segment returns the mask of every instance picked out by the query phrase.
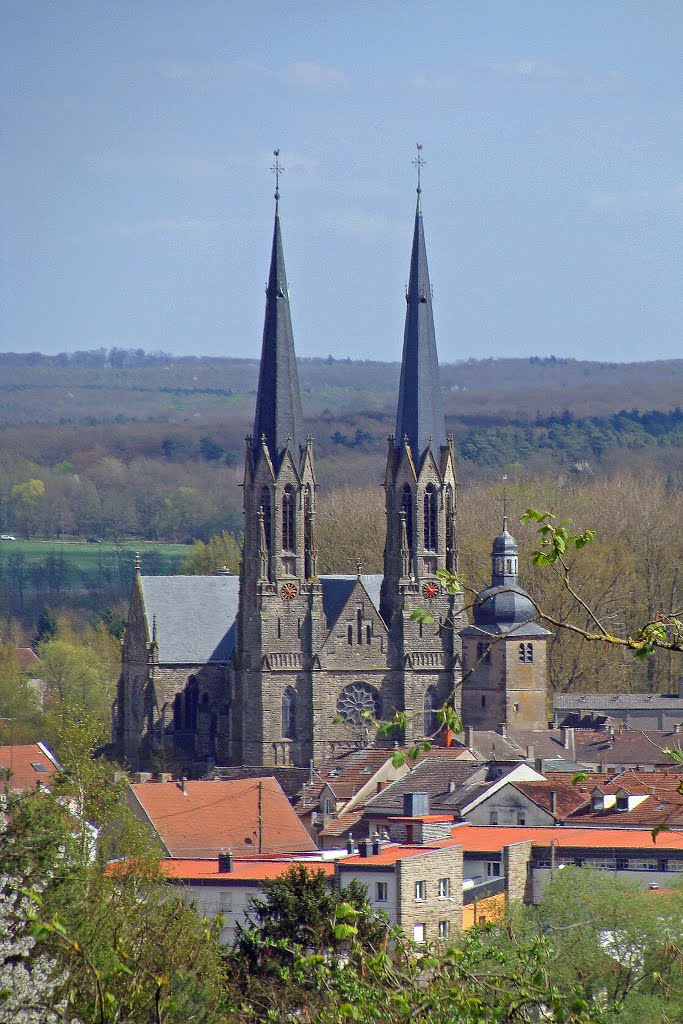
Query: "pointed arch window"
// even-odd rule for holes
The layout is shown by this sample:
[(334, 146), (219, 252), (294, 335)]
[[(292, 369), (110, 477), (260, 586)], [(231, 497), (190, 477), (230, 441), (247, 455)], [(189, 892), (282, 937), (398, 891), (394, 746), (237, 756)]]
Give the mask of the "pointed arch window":
[(197, 718), (198, 702), (199, 698), (197, 681), (195, 675), (190, 675), (185, 692), (185, 728), (189, 730), (195, 730), (197, 725)]
[(283, 550), (288, 551), (295, 551), (295, 497), (293, 487), (289, 484), (284, 488), (282, 503), (282, 542)]
[(423, 703), (423, 731), (426, 738), (435, 734), (439, 727), (439, 722), (437, 713), (439, 706), (437, 688), (434, 686), (429, 686), (425, 692)]
[(402, 498), (401, 507), (405, 514), (406, 532), (409, 550), (413, 547), (413, 512), (412, 491), (410, 485), (406, 483), (403, 488), (402, 493)]
[(267, 549), (270, 551), (271, 545), (271, 521), (272, 517), (271, 510), (271, 496), (268, 488), (264, 487), (261, 492), (260, 502), (260, 506), (263, 510), (264, 518), (264, 530)]
[(312, 502), (312, 489), (310, 484), (307, 484), (304, 490), (304, 503), (303, 507), (304, 517), (304, 549), (306, 560), (306, 577), (309, 578), (313, 575), (311, 557), (311, 552), (313, 544), (312, 529), (312, 513), (313, 509)]
[(437, 550), (437, 497), (436, 490), (433, 484), (428, 484), (425, 493), (423, 501), (424, 519), (424, 548), (428, 551), (433, 551)]
[(446, 568), (451, 571), (455, 571), (455, 549), (453, 492), (452, 485), (446, 486), (445, 502), (446, 524)]
[(296, 739), (296, 691), (291, 687), (287, 687), (282, 696), (282, 736), (286, 739)]

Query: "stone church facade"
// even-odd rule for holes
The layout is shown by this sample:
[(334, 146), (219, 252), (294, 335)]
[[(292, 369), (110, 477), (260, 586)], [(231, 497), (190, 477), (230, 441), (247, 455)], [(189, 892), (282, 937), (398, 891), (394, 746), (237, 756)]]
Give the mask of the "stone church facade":
[[(420, 196), (418, 188), (395, 436), (389, 438), (385, 479), (386, 537), (383, 575), (318, 575), (315, 526), (317, 481), (313, 438), (304, 434), (277, 197), (254, 428), (246, 442), (244, 484), (244, 545), (240, 576), (186, 577), (145, 577), (137, 567), (122, 655), (122, 670), (113, 715), (113, 741), (116, 752), (137, 768), (149, 765), (161, 748), (178, 747), (199, 765), (226, 764), (307, 766), (357, 744), (407, 742), (432, 735), (439, 727), (436, 711), (449, 697), (459, 706), (462, 642), (459, 632), (468, 626), (460, 595), (450, 595), (439, 580), (438, 571), (457, 566), (456, 483), (453, 437), (446, 436)], [(396, 711), (409, 712), (405, 731), (379, 740), (363, 712), (386, 719)], [(430, 625), (411, 618), (415, 609), (427, 609), (434, 618)], [(536, 683), (545, 692), (545, 676)]]

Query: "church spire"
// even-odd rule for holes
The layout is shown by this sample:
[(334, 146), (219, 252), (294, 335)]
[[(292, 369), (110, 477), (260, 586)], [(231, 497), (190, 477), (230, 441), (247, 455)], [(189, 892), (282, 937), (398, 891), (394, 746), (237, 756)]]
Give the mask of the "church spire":
[(274, 227), (269, 278), (266, 290), (266, 304), (261, 359), (252, 445), (255, 462), (258, 458), (264, 438), (273, 465), (277, 471), (288, 444), (297, 464), (300, 445), (303, 440), (303, 420), (292, 327), (279, 215), (279, 176), (283, 169), (279, 163), (279, 150), (275, 150), (273, 170), (276, 176)]
[(432, 297), (428, 269), (421, 203), (421, 169), (424, 164), (421, 154), (422, 147), (418, 144), (418, 154), (414, 162), (418, 173), (417, 200), (409, 282), (406, 298), (407, 305), (395, 441), (400, 448), (407, 438), (414, 457), (420, 457), (431, 442), (435, 452), (447, 444), (432, 307)]

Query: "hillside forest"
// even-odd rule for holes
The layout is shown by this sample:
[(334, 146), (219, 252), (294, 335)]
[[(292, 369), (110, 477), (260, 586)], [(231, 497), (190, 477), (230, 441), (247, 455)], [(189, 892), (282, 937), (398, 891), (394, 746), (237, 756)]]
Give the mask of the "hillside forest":
[[(7, 621), (2, 638), (31, 643), (44, 604), (78, 628), (122, 621), (132, 575), (134, 550), (142, 546), (143, 572), (211, 571), (220, 564), (238, 569), (244, 441), (253, 411), (258, 366), (254, 360), (181, 358), (120, 349), (51, 356), (0, 355), (0, 533), (18, 540), (0, 542), (1, 613)], [(598, 539), (589, 551), (575, 553), (575, 581), (592, 606), (616, 632), (626, 632), (661, 611), (672, 613), (683, 606), (683, 410), (683, 360), (635, 364), (586, 363), (552, 357), (548, 359), (471, 361), (441, 368), (448, 429), (454, 433), (459, 477), (458, 530), (459, 566), (473, 592), (489, 579), (491, 538), (500, 530), (504, 492), (512, 524), (529, 505), (571, 517), (577, 529), (595, 528)], [(399, 366), (329, 358), (299, 362), (306, 426), (314, 436), (318, 482), (317, 542), (320, 572), (353, 572), (360, 558), (366, 572), (381, 572), (384, 536), (383, 479), (387, 435), (392, 432)], [(675, 691), (679, 671), (672, 656), (661, 654), (642, 663), (564, 633), (551, 641), (550, 680), (552, 689)], [(528, 556), (536, 541), (532, 527), (518, 527), (524, 583), (555, 618), (581, 614), (550, 572), (531, 567)], [(74, 554), (74, 539), (92, 542), (88, 571)]]

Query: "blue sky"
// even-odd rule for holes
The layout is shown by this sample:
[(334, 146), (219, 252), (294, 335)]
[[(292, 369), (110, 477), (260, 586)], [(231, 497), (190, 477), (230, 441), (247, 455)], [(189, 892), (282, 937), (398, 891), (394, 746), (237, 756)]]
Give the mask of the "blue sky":
[(252, 2), (5, 0), (1, 16), (2, 182), (2, 349), (47, 352), (118, 345), (180, 354), (258, 355), (272, 223), (272, 149), (282, 150), (282, 224), (298, 354), (399, 359), (415, 196), (414, 145), (424, 144), (424, 214), (441, 360), (540, 354), (627, 361), (680, 356), (683, 97), (681, 55), (683, 8), (679, 0), (544, 0), (492, 0)]

